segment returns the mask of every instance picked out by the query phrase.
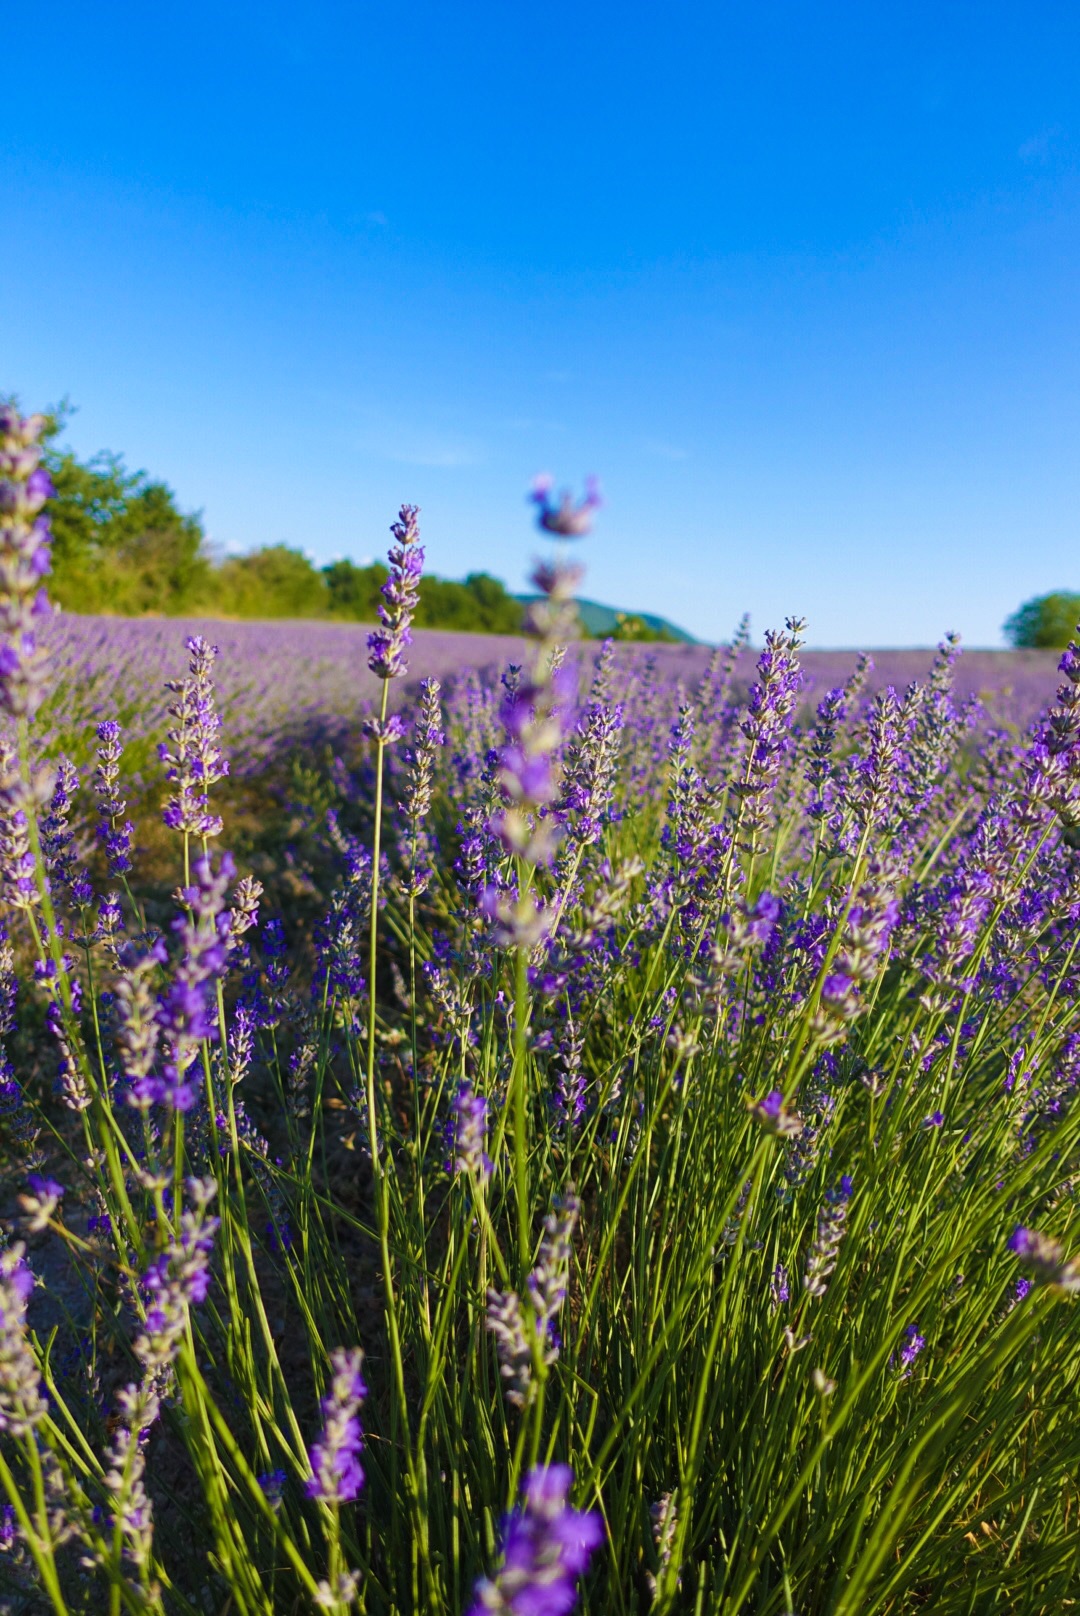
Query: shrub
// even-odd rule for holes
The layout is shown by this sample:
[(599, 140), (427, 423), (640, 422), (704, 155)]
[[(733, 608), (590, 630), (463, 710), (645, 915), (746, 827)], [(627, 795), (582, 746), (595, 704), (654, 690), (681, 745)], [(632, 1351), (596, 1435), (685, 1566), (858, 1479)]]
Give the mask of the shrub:
[(216, 609), (241, 617), (317, 617), (326, 614), (330, 597), (326, 578), (302, 552), (283, 544), (258, 548), (243, 555), (226, 557), (216, 569), (212, 579)]
[(1005, 622), (1004, 631), (1011, 644), (1017, 648), (1063, 649), (1067, 646), (1080, 620), (1080, 595), (1063, 590), (1028, 600)]

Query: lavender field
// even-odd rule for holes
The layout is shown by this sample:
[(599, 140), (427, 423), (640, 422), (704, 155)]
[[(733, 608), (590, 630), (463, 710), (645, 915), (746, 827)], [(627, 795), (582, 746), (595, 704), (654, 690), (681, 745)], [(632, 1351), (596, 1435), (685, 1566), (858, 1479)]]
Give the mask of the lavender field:
[[(0, 1252), (0, 1573), (11, 1612), (206, 1613), (696, 1613), (791, 1616), (1062, 1611), (1080, 1587), (1079, 1262), (1080, 658), (977, 653), (805, 654), (798, 620), (768, 633), (762, 651), (572, 646), (580, 566), (561, 549), (539, 566), (524, 638), (513, 643), (410, 633), (425, 552), (412, 506), (395, 521), (382, 619), (376, 628), (47, 618), (48, 482), (36, 469), (40, 419), (0, 414), (0, 701), (7, 719), (0, 776), (2, 1127), (7, 1242)], [(542, 535), (584, 540), (596, 501), (555, 501), (543, 485), (534, 494)], [(244, 865), (240, 812), (265, 824), (259, 874)]]
[[(188, 637), (200, 634), (219, 648), (215, 677), (219, 705), (229, 730), (233, 766), (257, 771), (267, 754), (316, 736), (345, 741), (379, 698), (380, 682), (369, 669), (366, 627), (328, 622), (225, 622), (208, 619), (132, 619), (64, 614), (56, 616), (48, 634), (54, 650), (54, 692), (38, 728), (58, 747), (87, 751), (94, 724), (123, 714), (131, 739), (157, 737), (167, 716), (168, 694), (163, 687)], [(960, 703), (977, 696), (989, 722), (1026, 728), (1049, 703), (1058, 655), (1041, 651), (968, 651), (955, 668), (952, 691)], [(428, 676), (451, 682), (469, 672), (491, 683), (511, 663), (521, 664), (528, 654), (525, 639), (415, 629), (409, 664), (409, 695)], [(707, 646), (658, 644), (650, 647), (619, 646), (613, 651), (621, 679), (639, 678), (651, 660), (661, 684), (695, 688), (705, 673), (712, 653)], [(822, 695), (851, 676), (858, 654), (854, 651), (803, 651), (799, 717), (805, 717)], [(891, 686), (900, 693), (927, 674), (933, 651), (874, 651), (865, 689), (870, 692)], [(733, 688), (745, 695), (753, 681), (757, 653), (744, 647), (733, 668)], [(586, 679), (601, 648), (596, 643), (571, 646), (570, 655)], [(407, 694), (394, 688), (393, 704), (400, 707)]]

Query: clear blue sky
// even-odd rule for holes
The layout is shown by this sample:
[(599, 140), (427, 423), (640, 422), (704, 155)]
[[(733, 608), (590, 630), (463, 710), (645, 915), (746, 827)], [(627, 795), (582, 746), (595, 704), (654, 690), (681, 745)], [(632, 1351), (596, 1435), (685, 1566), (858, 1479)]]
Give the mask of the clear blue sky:
[(35, 407), (68, 393), (79, 408), (69, 436), (80, 452), (109, 447), (170, 482), (222, 547), (286, 541), (322, 558), (379, 553), (398, 502), (420, 502), (430, 566), (448, 576), (483, 567), (520, 587), (533, 548), (522, 489), (541, 468), (568, 482), (598, 472), (608, 504), (587, 552), (590, 596), (667, 614), (704, 638), (724, 637), (745, 607), (760, 632), (801, 611), (816, 645), (927, 643), (954, 627), (972, 644), (1000, 644), (1000, 622), (1023, 598), (1056, 586), (1080, 587), (1080, 6), (1069, 3), (745, 4), (576, 0), (355, 4), (105, 4), (10, 8), (4, 19), (0, 383)]

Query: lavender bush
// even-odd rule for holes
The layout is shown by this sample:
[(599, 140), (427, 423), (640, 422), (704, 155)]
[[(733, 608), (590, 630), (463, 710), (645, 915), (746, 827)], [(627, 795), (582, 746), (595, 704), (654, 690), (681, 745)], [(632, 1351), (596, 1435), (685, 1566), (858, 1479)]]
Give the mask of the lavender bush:
[[(162, 702), (157, 809), (174, 867), (167, 913), (141, 879), (145, 795), (129, 782), (130, 729), (151, 724), (139, 689), (102, 679), (78, 745), (49, 695), (48, 539), (37, 419), (0, 414), (0, 701), (10, 722), (0, 749), (0, 1091), (11, 1232), (0, 1259), (0, 1571), (11, 1610), (146, 1612), (699, 1612), (863, 1616), (875, 1612), (1059, 1611), (1078, 1587), (1078, 1322), (1080, 648), (1066, 652), (1057, 703), (1023, 736), (955, 697), (958, 647), (947, 639), (923, 679), (892, 689), (861, 662), (808, 691), (797, 620), (769, 636), (748, 690), (740, 641), (680, 682), (664, 657), (568, 656), (578, 566), (561, 553), (538, 564), (528, 640), (495, 680), (464, 674), (442, 689), (409, 642), (422, 551), (413, 507), (395, 523), (385, 610), (366, 648), (377, 700), (318, 786), (319, 830), (333, 877), (308, 928), (294, 909), (267, 913), (263, 887), (230, 856), (230, 721), (213, 640), (193, 631)], [(599, 501), (553, 495), (545, 482), (534, 493), (543, 534), (584, 540)]]

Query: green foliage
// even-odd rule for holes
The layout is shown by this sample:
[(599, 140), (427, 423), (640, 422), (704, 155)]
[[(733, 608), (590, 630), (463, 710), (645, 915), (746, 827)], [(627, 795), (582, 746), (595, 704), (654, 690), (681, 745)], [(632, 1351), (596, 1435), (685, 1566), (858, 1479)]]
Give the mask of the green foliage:
[(326, 615), (329, 603), (327, 581), (303, 553), (283, 544), (260, 548), (240, 556), (226, 558), (217, 568), (214, 580), (215, 594), (228, 614), (241, 617), (318, 617)]
[(1061, 649), (1066, 647), (1080, 618), (1080, 594), (1060, 590), (1027, 601), (1005, 622), (1004, 631), (1011, 644), (1017, 648)]
[(121, 457), (104, 451), (83, 462), (69, 449), (58, 449), (55, 442), (68, 412), (62, 407), (53, 414), (45, 463), (57, 491), (49, 507), (53, 536), (52, 596), (69, 610), (129, 614), (181, 612), (195, 606), (208, 587), (212, 569), (199, 516), (180, 512), (171, 488), (143, 471), (128, 471)]
[[(417, 627), (516, 634), (521, 629), (522, 607), (500, 581), (485, 573), (471, 573), (461, 582), (426, 574), (421, 580), (419, 605), (414, 621)], [(321, 569), (328, 593), (328, 608), (331, 615), (363, 622), (375, 622), (388, 570), (381, 562), (359, 567), (347, 559), (333, 562)]]
[(471, 573), (461, 582), (441, 579), (435, 576), (426, 576), (421, 580), (419, 606), (415, 620), (416, 626), (514, 634), (520, 632), (522, 624), (522, 608), (498, 580), (485, 573)]
[(321, 570), (327, 586), (330, 615), (365, 622), (375, 622), (381, 597), (381, 591), (389, 576), (388, 568), (382, 562), (360, 567), (347, 558), (330, 563)]
[[(215, 561), (208, 551), (199, 515), (182, 513), (171, 488), (142, 471), (129, 472), (121, 456), (104, 451), (85, 460), (55, 444), (70, 411), (64, 404), (52, 412), (45, 462), (57, 491), (49, 506), (54, 538), (51, 596), (69, 611), (126, 615), (202, 613), (241, 618), (335, 618), (374, 623), (388, 571), (383, 563), (360, 566), (345, 558), (318, 569), (301, 551), (281, 543)], [(519, 633), (523, 608), (499, 580), (479, 571), (458, 582), (429, 575), (422, 579), (416, 626), (498, 633)]]
[(664, 628), (656, 628), (639, 614), (618, 612), (616, 618), (616, 624), (609, 637), (617, 641), (638, 643), (649, 642), (676, 643), (674, 636)]

